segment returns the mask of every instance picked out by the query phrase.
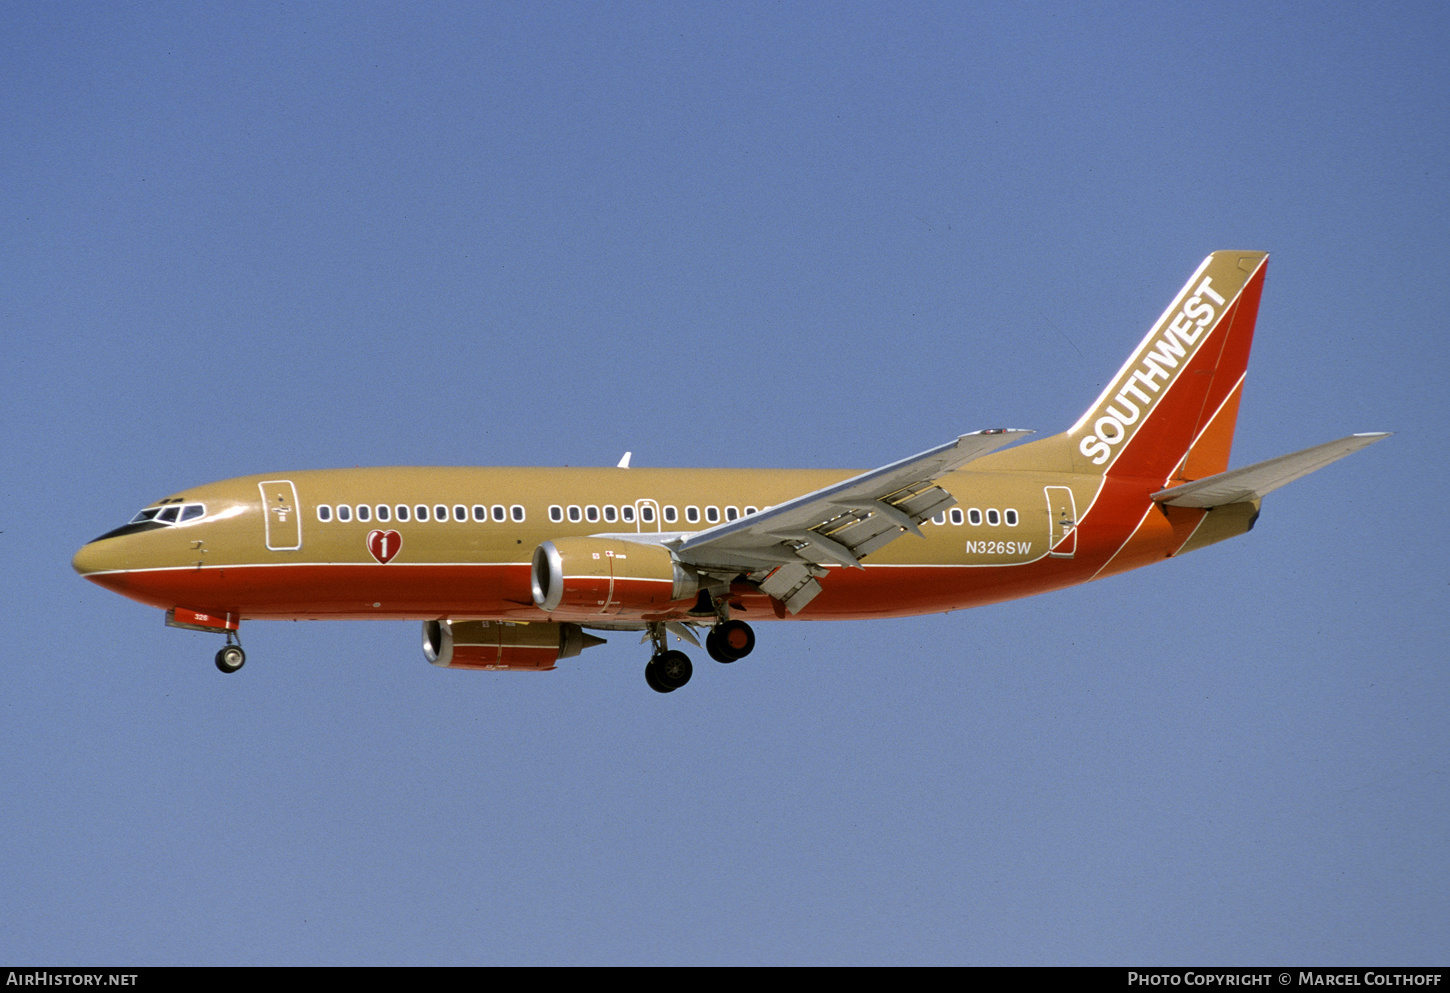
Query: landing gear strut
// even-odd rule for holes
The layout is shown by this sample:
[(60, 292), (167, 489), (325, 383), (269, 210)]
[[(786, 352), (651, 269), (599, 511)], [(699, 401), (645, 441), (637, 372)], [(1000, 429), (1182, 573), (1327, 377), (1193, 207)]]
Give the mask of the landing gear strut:
[(649, 636), (653, 642), (655, 651), (645, 668), (646, 683), (657, 692), (668, 693), (685, 685), (692, 676), (693, 666), (687, 655), (680, 651), (667, 649), (665, 625), (661, 623), (651, 623), (648, 628)]

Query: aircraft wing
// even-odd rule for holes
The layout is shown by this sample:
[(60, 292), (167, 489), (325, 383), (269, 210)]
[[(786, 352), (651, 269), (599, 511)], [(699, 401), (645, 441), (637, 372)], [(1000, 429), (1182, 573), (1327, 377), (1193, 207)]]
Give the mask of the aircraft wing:
[(1013, 429), (995, 429), (960, 436), (954, 441), (691, 536), (674, 549), (679, 560), (707, 572), (730, 573), (775, 571), (760, 585), (764, 591), (782, 601), (795, 614), (821, 590), (817, 579), (829, 564), (861, 568), (859, 560), (908, 531), (921, 536), (919, 524), (958, 501), (934, 482), (943, 475), (1032, 432)]
[(1168, 505), (1201, 508), (1208, 508), (1261, 498), (1266, 494), (1389, 436), (1388, 433), (1360, 433), (1307, 449), (1156, 492), (1151, 496), (1154, 501)]

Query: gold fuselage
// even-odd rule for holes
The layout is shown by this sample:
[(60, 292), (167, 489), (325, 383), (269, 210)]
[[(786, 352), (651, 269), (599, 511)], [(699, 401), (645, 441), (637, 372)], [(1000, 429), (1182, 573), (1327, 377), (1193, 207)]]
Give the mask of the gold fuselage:
[[(202, 504), (206, 514), (192, 521), (100, 538), (81, 549), (73, 564), (86, 578), (146, 604), (248, 618), (581, 620), (607, 626), (683, 617), (693, 602), (675, 602), (601, 618), (539, 610), (530, 592), (530, 557), (542, 542), (577, 536), (624, 533), (649, 543), (653, 533), (690, 535), (753, 508), (763, 509), (854, 475), (844, 470), (692, 470), (592, 468), (442, 468), (322, 469), (242, 477), (188, 489), (157, 504)], [(955, 610), (1058, 588), (1154, 561), (1225, 536), (1223, 522), (1239, 534), (1252, 512), (1218, 513), (1221, 526), (1204, 528), (1206, 511), (1156, 507), (1148, 496), (1163, 480), (1127, 480), (1086, 473), (1013, 471), (1005, 464), (1000, 471), (959, 471), (939, 481), (959, 504), (922, 525), (923, 538), (905, 535), (866, 558), (863, 569), (832, 569), (822, 594), (797, 616), (802, 619), (868, 618)], [(752, 621), (788, 616), (760, 592), (739, 583), (735, 600)], [(1076, 538), (1064, 552), (1060, 519), (1070, 513)], [(977, 463), (986, 465), (1011, 459), (991, 455)]]

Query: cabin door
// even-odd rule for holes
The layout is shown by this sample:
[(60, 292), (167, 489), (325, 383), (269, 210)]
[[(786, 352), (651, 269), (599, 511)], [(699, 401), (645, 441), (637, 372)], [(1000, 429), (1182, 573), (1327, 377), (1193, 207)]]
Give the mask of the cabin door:
[(259, 483), (265, 515), (265, 540), (267, 549), (276, 551), (301, 549), (301, 513), (294, 485), (290, 480), (275, 480)]
[(1071, 558), (1075, 555), (1077, 539), (1077, 525), (1074, 494), (1070, 487), (1063, 486), (1045, 486), (1045, 492), (1048, 506), (1050, 531), (1048, 547), (1050, 557)]

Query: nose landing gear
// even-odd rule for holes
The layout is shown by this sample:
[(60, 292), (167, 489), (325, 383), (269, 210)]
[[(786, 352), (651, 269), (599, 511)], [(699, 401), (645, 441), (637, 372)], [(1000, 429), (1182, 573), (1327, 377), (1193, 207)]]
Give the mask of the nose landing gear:
[(239, 645), (228, 645), (219, 650), (215, 657), (215, 664), (222, 673), (234, 673), (242, 668), (246, 658), (245, 653)]
[(234, 673), (241, 669), (245, 663), (246, 659), (245, 653), (241, 646), (239, 637), (228, 631), (227, 636), (227, 644), (216, 653), (215, 660), (216, 667), (222, 672), (228, 674)]

